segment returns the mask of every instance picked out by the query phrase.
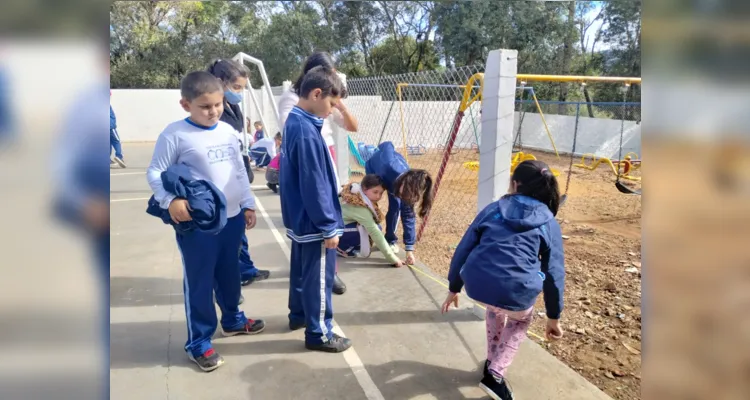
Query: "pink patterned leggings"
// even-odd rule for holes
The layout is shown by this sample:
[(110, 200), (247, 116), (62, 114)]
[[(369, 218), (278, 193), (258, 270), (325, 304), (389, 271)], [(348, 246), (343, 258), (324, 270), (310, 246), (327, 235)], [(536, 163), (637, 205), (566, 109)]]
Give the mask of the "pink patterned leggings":
[(510, 311), (491, 306), (486, 306), (487, 345), (487, 358), (490, 362), (489, 369), (495, 376), (504, 376), (521, 344), (526, 337), (528, 329), (531, 323), (533, 315), (533, 307), (523, 311)]

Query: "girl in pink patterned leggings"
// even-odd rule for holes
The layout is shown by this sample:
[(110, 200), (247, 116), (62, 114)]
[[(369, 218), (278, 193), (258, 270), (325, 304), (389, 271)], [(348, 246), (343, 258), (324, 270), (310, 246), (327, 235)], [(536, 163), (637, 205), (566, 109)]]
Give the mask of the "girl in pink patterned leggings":
[(512, 394), (506, 383), (504, 376), (527, 332), (533, 316), (533, 306), (538, 295), (543, 291), (547, 318), (546, 335), (549, 340), (561, 339), (563, 332), (558, 321), (562, 310), (565, 272), (561, 230), (555, 218), (560, 202), (558, 183), (548, 166), (540, 161), (525, 161), (517, 166), (512, 176), (509, 194), (490, 204), (478, 215), (461, 240), (452, 259), (448, 278), (450, 291), (442, 307), (442, 312), (447, 312), (450, 304), (458, 305), (458, 295), (465, 284), (468, 297), (487, 306), (486, 319), (488, 347), (483, 379), (479, 386), (494, 400), (512, 400)]

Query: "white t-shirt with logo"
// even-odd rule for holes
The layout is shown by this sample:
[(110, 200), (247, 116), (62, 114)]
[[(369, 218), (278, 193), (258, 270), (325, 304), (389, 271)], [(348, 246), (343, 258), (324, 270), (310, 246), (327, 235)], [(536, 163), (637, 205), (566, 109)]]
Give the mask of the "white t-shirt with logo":
[(161, 208), (167, 209), (175, 196), (164, 189), (161, 180), (161, 173), (171, 166), (177, 164), (185, 164), (189, 169), (194, 179), (209, 181), (222, 191), (227, 201), (227, 217), (235, 217), (243, 208), (254, 209), (255, 203), (237, 140), (232, 127), (224, 122), (219, 122), (214, 128), (204, 128), (194, 125), (186, 120), (181, 120), (168, 125), (160, 135), (157, 140), (151, 162), (147, 170), (147, 179)]

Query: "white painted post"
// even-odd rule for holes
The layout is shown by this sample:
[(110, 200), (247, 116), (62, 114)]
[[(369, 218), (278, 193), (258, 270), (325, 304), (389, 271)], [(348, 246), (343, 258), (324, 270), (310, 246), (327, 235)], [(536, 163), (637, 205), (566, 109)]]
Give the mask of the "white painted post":
[[(507, 193), (510, 181), (510, 168), (512, 153), (512, 146), (517, 68), (517, 50), (492, 50), (488, 56), (484, 77), (481, 122), (482, 129), (480, 145), (477, 211), (478, 212)], [(474, 304), (473, 313), (480, 318), (485, 319), (485, 311)]]
[(488, 205), (506, 194), (510, 181), (510, 168), (512, 153), (512, 144), (514, 117), (514, 104), (516, 88), (517, 64), (517, 50), (493, 50), (489, 54), (485, 70), (481, 121), (482, 127), (482, 139), (480, 145), (480, 161), (477, 212), (481, 211)]
[[(334, 146), (336, 154), (336, 164), (337, 171), (341, 184), (348, 182), (349, 176), (349, 150), (347, 136), (348, 138), (348, 132), (329, 119), (333, 132)], [(342, 73), (338, 72), (337, 73), (346, 86), (346, 75)]]

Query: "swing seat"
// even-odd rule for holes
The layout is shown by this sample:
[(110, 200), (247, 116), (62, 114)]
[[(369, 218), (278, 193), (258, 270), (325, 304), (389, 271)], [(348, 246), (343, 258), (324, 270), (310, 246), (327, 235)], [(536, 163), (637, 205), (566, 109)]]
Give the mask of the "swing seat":
[(615, 185), (618, 190), (619, 191), (624, 194), (633, 195), (641, 195), (641, 189), (635, 189), (628, 186), (619, 181), (616, 181)]

